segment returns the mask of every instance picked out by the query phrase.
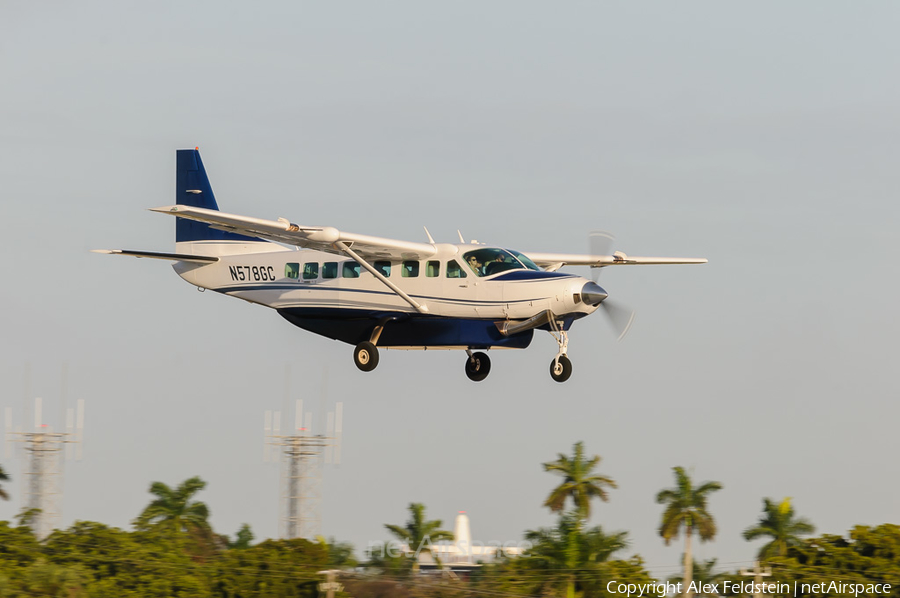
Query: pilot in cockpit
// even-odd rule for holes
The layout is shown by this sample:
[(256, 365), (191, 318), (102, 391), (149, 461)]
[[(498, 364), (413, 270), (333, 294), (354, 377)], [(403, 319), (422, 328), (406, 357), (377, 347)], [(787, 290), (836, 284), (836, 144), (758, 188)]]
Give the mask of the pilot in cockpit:
[(468, 264), (476, 274), (480, 276), (483, 275), (482, 267), (482, 263), (478, 261), (478, 258), (474, 255), (470, 255), (467, 259)]

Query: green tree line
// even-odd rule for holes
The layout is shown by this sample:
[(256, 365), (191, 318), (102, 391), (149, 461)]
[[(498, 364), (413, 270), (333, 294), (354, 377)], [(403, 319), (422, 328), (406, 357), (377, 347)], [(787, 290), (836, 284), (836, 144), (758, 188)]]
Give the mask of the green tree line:
[[(251, 528), (245, 524), (232, 537), (216, 533), (209, 524), (210, 508), (196, 497), (207, 485), (197, 476), (172, 487), (157, 481), (148, 487), (152, 500), (134, 520), (131, 532), (83, 520), (40, 541), (32, 533), (33, 511), (23, 511), (14, 523), (0, 520), (0, 597), (165, 597), (270, 598), (318, 596), (324, 570), (337, 568), (342, 589), (335, 596), (379, 597), (548, 596), (572, 598), (622, 597), (609, 591), (608, 582), (644, 584), (656, 582), (639, 555), (621, 556), (630, 546), (627, 533), (590, 525), (594, 504), (610, 501), (617, 482), (599, 471), (600, 455), (588, 456), (581, 441), (567, 453), (541, 465), (557, 479), (542, 504), (557, 517), (553, 526), (525, 531), (523, 538), (531, 546), (518, 555), (503, 552), (465, 573), (456, 574), (441, 563), (437, 553), (430, 554), (437, 570), (421, 571), (414, 551), (429, 553), (432, 545), (454, 539), (439, 520), (428, 520), (423, 503), (409, 504), (409, 520), (403, 525), (386, 524), (384, 529), (410, 550), (395, 554), (370, 552), (365, 563), (357, 563), (351, 545), (330, 539), (267, 540), (254, 544)], [(813, 538), (815, 527), (797, 514), (789, 497), (779, 501), (765, 497), (758, 520), (742, 532), (747, 541), (765, 540), (756, 557), (774, 572), (770, 578), (793, 586), (794, 581), (809, 584), (840, 580), (846, 583), (891, 583), (890, 598), (900, 598), (900, 525), (856, 526), (847, 537), (828, 535)], [(709, 501), (723, 486), (715, 481), (696, 483), (683, 467), (673, 467), (675, 485), (657, 492), (656, 501), (662, 506), (658, 534), (666, 545), (683, 537), (682, 572), (666, 581), (705, 585), (747, 581), (739, 572), (718, 569), (716, 558), (697, 563), (693, 558), (693, 540), (712, 541), (718, 532)], [(8, 499), (9, 476), (0, 467), (0, 499)], [(809, 598), (844, 594), (819, 590), (797, 594)]]

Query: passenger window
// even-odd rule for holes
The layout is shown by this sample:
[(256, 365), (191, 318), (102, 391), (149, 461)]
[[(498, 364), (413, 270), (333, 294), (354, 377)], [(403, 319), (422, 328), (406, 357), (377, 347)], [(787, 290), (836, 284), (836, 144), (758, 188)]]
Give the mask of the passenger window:
[(303, 279), (306, 280), (317, 279), (318, 277), (319, 263), (305, 263), (303, 271)]
[(447, 263), (446, 276), (448, 278), (465, 278), (466, 274), (461, 268), (459, 264), (456, 260), (452, 260)]
[(285, 266), (285, 278), (296, 279), (299, 277), (299, 263), (287, 263)]
[(374, 261), (374, 268), (378, 271), (385, 277), (390, 277), (391, 267), (391, 261)]
[(360, 274), (360, 264), (354, 261), (348, 261), (343, 263), (342, 272), (343, 278), (359, 278)]
[(428, 261), (426, 264), (426, 277), (438, 277), (440, 272), (440, 261)]
[(322, 272), (323, 278), (328, 279), (332, 279), (337, 278), (338, 274), (338, 262), (327, 262), (323, 264)]
[(402, 263), (401, 274), (402, 277), (418, 277), (419, 271), (419, 261), (405, 261)]

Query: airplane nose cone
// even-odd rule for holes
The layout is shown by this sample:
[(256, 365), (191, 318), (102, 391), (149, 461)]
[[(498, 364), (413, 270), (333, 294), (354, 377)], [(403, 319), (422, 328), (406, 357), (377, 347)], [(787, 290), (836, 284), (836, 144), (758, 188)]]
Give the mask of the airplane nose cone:
[(582, 299), (584, 303), (594, 306), (598, 305), (609, 296), (607, 292), (600, 286), (593, 282), (587, 282), (583, 287), (581, 291)]

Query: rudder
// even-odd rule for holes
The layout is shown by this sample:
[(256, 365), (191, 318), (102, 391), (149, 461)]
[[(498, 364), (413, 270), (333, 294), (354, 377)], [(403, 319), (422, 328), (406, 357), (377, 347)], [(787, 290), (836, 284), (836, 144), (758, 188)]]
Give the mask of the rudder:
[[(219, 209), (198, 149), (176, 150), (176, 204), (215, 210)], [(258, 242), (262, 239), (214, 229), (205, 223), (180, 218), (176, 220), (176, 243), (198, 241), (249, 241)]]

